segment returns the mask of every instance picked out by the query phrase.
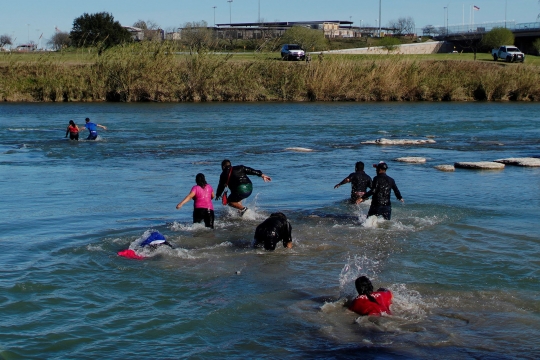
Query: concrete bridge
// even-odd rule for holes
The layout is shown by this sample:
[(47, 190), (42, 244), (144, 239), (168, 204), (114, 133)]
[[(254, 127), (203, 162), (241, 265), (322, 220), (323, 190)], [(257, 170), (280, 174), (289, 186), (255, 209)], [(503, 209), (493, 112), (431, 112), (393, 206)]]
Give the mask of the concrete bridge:
[(513, 22), (500, 22), (457, 26), (453, 26), (446, 28), (439, 28), (441, 34), (436, 37), (437, 40), (451, 42), (459, 49), (464, 49), (477, 47), (485, 34), (496, 27), (505, 27), (512, 31), (515, 37), (515, 45), (525, 53), (537, 55), (538, 53), (533, 47), (532, 43), (538, 38), (540, 38), (540, 22), (528, 23), (523, 23), (517, 24)]

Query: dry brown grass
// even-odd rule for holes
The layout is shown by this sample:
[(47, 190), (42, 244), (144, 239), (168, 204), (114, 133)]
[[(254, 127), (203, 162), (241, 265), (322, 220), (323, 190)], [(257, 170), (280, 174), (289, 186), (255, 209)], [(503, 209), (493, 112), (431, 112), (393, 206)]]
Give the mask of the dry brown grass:
[(229, 56), (204, 53), (191, 56), (173, 56), (173, 48), (149, 43), (114, 48), (86, 63), (75, 64), (69, 61), (43, 58), (35, 61), (4, 60), (0, 65), (0, 100), (5, 101), (122, 101), (126, 102), (149, 101), (169, 102), (226, 101), (488, 101), (540, 101), (540, 67), (526, 64), (511, 64), (477, 61), (424, 60), (398, 56), (364, 60), (339, 57), (316, 58), (311, 62), (285, 62), (263, 57), (240, 61), (231, 61)]

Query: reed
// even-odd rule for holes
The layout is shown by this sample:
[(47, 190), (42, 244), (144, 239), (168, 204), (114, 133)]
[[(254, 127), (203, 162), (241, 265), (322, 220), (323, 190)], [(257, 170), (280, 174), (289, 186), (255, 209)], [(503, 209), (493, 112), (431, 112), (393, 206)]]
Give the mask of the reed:
[(497, 101), (540, 101), (540, 67), (528, 64), (507, 64), (483, 61), (425, 60), (400, 55), (357, 58), (334, 56), (316, 57), (310, 62), (282, 62), (273, 57), (262, 56), (236, 61), (229, 55), (220, 55), (203, 52), (195, 55), (175, 55), (175, 47), (170, 44), (145, 43), (122, 46), (105, 51), (102, 55), (92, 54), (82, 62), (64, 61), (60, 58), (38, 57), (31, 61), (23, 61), (17, 57), (4, 59), (0, 64), (0, 100), (5, 101), (53, 102), (58, 101), (111, 101), (134, 102), (145, 101), (168, 102), (233, 101)]

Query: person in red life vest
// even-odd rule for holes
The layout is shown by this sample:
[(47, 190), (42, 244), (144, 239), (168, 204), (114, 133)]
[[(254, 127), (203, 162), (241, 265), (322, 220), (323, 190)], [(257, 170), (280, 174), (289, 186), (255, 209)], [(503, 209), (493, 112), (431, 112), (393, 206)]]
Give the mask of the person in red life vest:
[(79, 140), (79, 129), (77, 125), (75, 124), (73, 120), (70, 120), (69, 123), (68, 128), (67, 126), (65, 138), (67, 138), (69, 133), (70, 140)]
[(349, 310), (353, 311), (361, 315), (380, 315), (384, 313), (391, 315), (390, 306), (392, 303), (393, 294), (388, 290), (380, 287), (376, 292), (373, 292), (373, 286), (370, 280), (366, 276), (362, 276), (356, 279), (355, 284), (357, 290), (359, 294), (349, 307)]

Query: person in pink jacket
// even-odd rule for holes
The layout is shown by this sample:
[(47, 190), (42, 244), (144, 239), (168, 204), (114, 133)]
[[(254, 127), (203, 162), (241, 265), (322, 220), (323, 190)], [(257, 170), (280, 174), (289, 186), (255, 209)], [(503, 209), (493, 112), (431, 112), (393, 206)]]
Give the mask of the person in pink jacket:
[(190, 192), (175, 208), (179, 209), (188, 202), (193, 199), (194, 200), (193, 223), (200, 223), (204, 221), (206, 227), (214, 229), (214, 210), (212, 200), (215, 196), (213, 189), (206, 181), (204, 174), (200, 173), (196, 175), (196, 185), (192, 187)]

